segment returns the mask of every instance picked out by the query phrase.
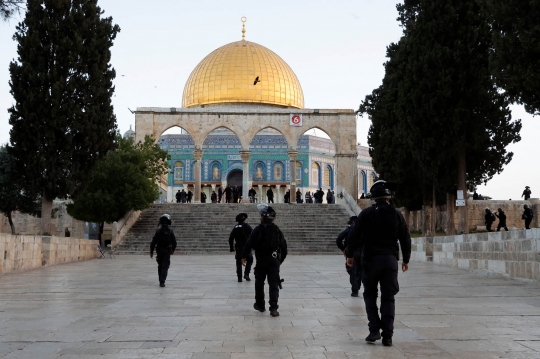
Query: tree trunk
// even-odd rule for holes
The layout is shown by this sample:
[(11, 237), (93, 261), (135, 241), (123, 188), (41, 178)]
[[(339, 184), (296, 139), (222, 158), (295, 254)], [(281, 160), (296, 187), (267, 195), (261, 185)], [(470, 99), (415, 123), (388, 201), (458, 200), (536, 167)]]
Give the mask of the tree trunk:
[(432, 194), (431, 223), (431, 235), (434, 236), (435, 236), (436, 232), (436, 194), (435, 185), (433, 184), (432, 190)]
[(405, 207), (404, 210), (404, 216), (406, 224), (409, 229), (411, 228), (410, 221), (410, 211), (409, 209)]
[(428, 209), (429, 205), (429, 200), (424, 199), (424, 203), (422, 209), (422, 232), (423, 236), (428, 236), (430, 233), (430, 222), (428, 218), (429, 217), (429, 213)]
[(15, 228), (12, 219), (12, 211), (9, 211), (5, 214), (7, 215), (9, 224), (10, 224), (11, 230), (12, 235), (15, 235)]
[(463, 192), (465, 202), (465, 206), (459, 207), (459, 216), (458, 233), (469, 233), (468, 217), (467, 208), (467, 202), (466, 167), (466, 156), (465, 149), (461, 148), (458, 152), (458, 190), (462, 190)]
[(42, 235), (46, 233), (51, 234), (51, 224), (52, 204), (53, 200), (50, 200), (43, 196), (42, 199), (41, 223), (41, 233)]
[(453, 193), (447, 193), (447, 215), (446, 234), (449, 235), (455, 235), (456, 233), (454, 217), (455, 207), (455, 194)]

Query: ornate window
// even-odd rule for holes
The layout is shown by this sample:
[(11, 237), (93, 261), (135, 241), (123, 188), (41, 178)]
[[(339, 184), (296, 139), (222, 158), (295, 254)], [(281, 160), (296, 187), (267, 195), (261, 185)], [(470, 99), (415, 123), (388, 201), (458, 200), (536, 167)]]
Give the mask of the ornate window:
[(212, 171), (211, 176), (211, 180), (216, 181), (222, 180), (221, 179), (221, 170), (220, 165), (218, 162), (214, 162), (211, 166)]
[(279, 181), (283, 180), (283, 164), (280, 162), (276, 162), (274, 165), (274, 180)]
[(315, 161), (312, 166), (312, 186), (317, 187), (319, 187), (319, 179), (320, 167)]
[(323, 185), (326, 186), (331, 187), (332, 169), (330, 165), (326, 166), (324, 173)]
[(264, 164), (261, 162), (257, 162), (255, 166), (254, 177), (255, 180), (263, 180), (264, 178)]
[(367, 187), (366, 178), (366, 173), (362, 170), (360, 170), (358, 178), (359, 182), (358, 186), (359, 192), (359, 197), (362, 193), (366, 194), (367, 192), (367, 190), (366, 185)]
[(176, 162), (175, 162), (173, 167), (174, 169), (173, 175), (175, 184), (176, 183), (182, 183), (184, 179), (184, 163), (180, 161)]
[(302, 180), (302, 167), (301, 163), (297, 161), (296, 164), (296, 180), (297, 182), (301, 182)]

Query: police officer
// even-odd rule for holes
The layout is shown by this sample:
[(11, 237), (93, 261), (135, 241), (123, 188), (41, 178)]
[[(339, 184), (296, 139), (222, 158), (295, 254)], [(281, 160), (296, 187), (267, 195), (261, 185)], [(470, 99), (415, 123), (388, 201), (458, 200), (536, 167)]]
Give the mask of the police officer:
[(485, 222), (486, 228), (488, 232), (492, 232), (492, 228), (491, 227), (493, 223), (495, 220), (495, 215), (491, 212), (489, 208), (486, 208), (484, 218), (485, 216)]
[(170, 257), (174, 252), (177, 246), (177, 242), (173, 231), (169, 227), (171, 224), (171, 216), (168, 214), (164, 214), (160, 217), (159, 222), (160, 227), (156, 232), (150, 245), (150, 258), (153, 258), (154, 249), (156, 249), (156, 260), (158, 264), (158, 272), (160, 287), (165, 287), (165, 283), (170, 265)]
[(252, 249), (254, 249), (257, 261), (255, 269), (255, 298), (254, 309), (264, 313), (265, 309), (264, 284), (266, 278), (268, 280), (269, 290), (269, 303), (270, 315), (274, 317), (279, 316), (278, 308), (279, 286), (281, 281), (280, 276), (280, 267), (287, 255), (287, 243), (280, 229), (273, 223), (276, 217), (276, 213), (274, 209), (266, 204), (260, 203), (257, 207), (261, 215), (261, 224), (254, 229), (247, 241), (244, 247), (244, 253), (242, 262), (245, 263)]
[[(230, 252), (236, 252), (235, 254), (238, 282), (242, 282), (242, 264), (243, 250), (247, 239), (250, 235), (253, 230), (251, 226), (244, 221), (249, 217), (246, 213), (240, 213), (235, 218), (237, 225), (233, 229), (230, 234), (229, 238)], [(251, 281), (249, 275), (253, 261), (253, 257), (250, 251), (246, 258), (247, 262), (243, 278), (247, 281)]]
[[(402, 214), (389, 204), (391, 193), (385, 181), (379, 180), (370, 188), (371, 196), (376, 202), (373, 206), (361, 211), (347, 238), (348, 246), (346, 252), (348, 265), (352, 266), (355, 262), (354, 255), (358, 250), (362, 250), (362, 281), (364, 285), (364, 298), (370, 333), (365, 339), (368, 343), (373, 343), (381, 338), (380, 330), (382, 330), (382, 342), (384, 346), (392, 346), (395, 310), (395, 301), (394, 296), (399, 292), (398, 275), (398, 240), (403, 254), (402, 271), (407, 272), (411, 251), (411, 238), (406, 224)], [(378, 290), (377, 286), (380, 282), (381, 298), (380, 318), (377, 305)]]
[[(355, 260), (352, 268), (345, 263), (346, 270), (349, 275), (350, 279), (351, 289), (351, 297), (358, 297), (358, 292), (361, 285), (361, 274), (360, 255), (360, 251), (354, 256)], [(344, 255), (346, 255), (347, 241), (347, 237), (351, 229), (351, 227), (355, 222), (358, 216), (353, 216), (348, 219), (347, 228), (340, 233), (336, 239), (336, 243), (337, 247), (341, 250)]]

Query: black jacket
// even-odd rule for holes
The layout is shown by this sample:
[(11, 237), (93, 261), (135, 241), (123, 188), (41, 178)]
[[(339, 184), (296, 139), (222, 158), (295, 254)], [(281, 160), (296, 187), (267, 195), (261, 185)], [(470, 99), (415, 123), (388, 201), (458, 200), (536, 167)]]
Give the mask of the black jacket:
[(336, 244), (338, 248), (342, 251), (344, 251), (347, 247), (347, 237), (351, 229), (351, 226), (349, 226), (343, 230), (338, 236), (336, 240)]
[(411, 252), (411, 241), (410, 234), (402, 214), (386, 202), (379, 201), (372, 206), (360, 212), (354, 226), (350, 231), (347, 238), (347, 245), (346, 254), (348, 258), (353, 258), (355, 250), (362, 250), (364, 258), (368, 258), (373, 255), (380, 254), (398, 254), (397, 242), (399, 242), (403, 256), (403, 263), (409, 263)]
[(161, 248), (158, 244), (158, 240), (159, 238), (163, 233), (170, 232), (170, 234), (171, 254), (174, 252), (177, 246), (177, 241), (174, 234), (173, 230), (171, 229), (166, 225), (162, 225), (156, 232), (151, 242), (150, 247), (150, 254), (153, 254), (155, 248), (157, 253), (158, 252), (162, 250), (165, 250), (167, 248)]
[[(230, 234), (229, 239), (230, 251), (232, 251), (236, 248), (243, 248), (246, 242), (253, 230), (249, 224), (245, 223), (238, 223), (233, 229)], [(236, 239), (236, 246), (234, 246), (234, 242)]]
[(281, 254), (280, 260), (281, 264), (285, 259), (287, 255), (287, 243), (280, 229), (273, 223), (264, 223), (257, 226), (251, 233), (244, 247), (243, 258), (246, 258), (250, 254), (252, 249), (255, 250), (255, 254), (257, 259), (258, 260), (270, 257), (272, 254), (272, 252), (267, 252), (263, 250), (261, 245), (262, 231), (268, 226), (272, 226), (276, 227), (279, 233), (280, 250)]
[(499, 222), (501, 225), (502, 226), (506, 226), (506, 218), (507, 218), (504, 212), (503, 210), (503, 212), (495, 213), (495, 215), (499, 218)]
[(491, 212), (487, 212), (489, 213), (485, 213), (485, 220), (486, 226), (488, 223), (491, 224), (494, 222), (493, 213)]

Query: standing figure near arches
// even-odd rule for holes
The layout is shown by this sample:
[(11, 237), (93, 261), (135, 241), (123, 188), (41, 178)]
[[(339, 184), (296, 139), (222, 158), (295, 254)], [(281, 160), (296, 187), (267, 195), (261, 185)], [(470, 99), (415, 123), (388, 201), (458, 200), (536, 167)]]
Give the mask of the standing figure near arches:
[(274, 195), (272, 190), (271, 187), (267, 190), (267, 195), (268, 203), (274, 203)]

